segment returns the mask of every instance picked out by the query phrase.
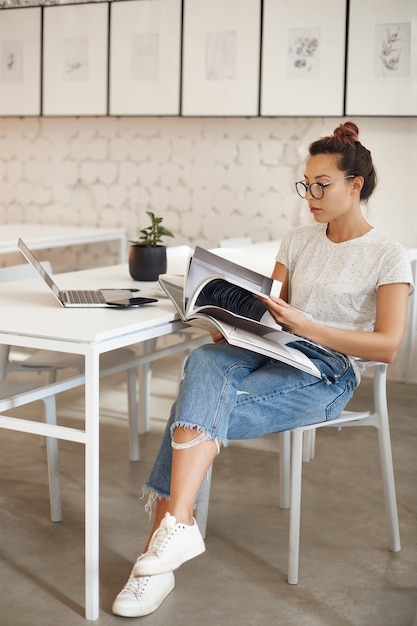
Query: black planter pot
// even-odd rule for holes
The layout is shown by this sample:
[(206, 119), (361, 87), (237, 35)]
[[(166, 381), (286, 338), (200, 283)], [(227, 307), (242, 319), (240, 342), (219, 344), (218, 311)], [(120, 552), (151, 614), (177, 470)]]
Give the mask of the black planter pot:
[(131, 245), (129, 252), (129, 271), (132, 278), (138, 281), (157, 281), (160, 274), (166, 273), (167, 265), (166, 246), (149, 247), (138, 245)]

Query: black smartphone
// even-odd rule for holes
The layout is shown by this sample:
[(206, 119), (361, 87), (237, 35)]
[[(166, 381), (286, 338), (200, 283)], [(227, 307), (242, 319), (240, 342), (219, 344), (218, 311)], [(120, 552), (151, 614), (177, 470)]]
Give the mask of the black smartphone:
[(123, 308), (133, 307), (151, 303), (157, 302), (158, 300), (154, 298), (140, 297), (132, 297), (121, 300), (111, 301), (106, 302), (108, 305)]

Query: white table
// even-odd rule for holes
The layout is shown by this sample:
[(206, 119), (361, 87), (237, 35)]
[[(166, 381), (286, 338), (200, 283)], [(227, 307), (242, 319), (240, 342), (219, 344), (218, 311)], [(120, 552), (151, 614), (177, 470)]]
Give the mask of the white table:
[[(0, 284), (0, 343), (32, 348), (53, 350), (84, 355), (85, 361), (85, 376), (62, 381), (50, 386), (50, 393), (59, 392), (85, 382), (85, 430), (56, 426), (0, 415), (0, 428), (55, 437), (80, 443), (85, 446), (85, 614), (87, 619), (96, 620), (99, 616), (99, 395), (99, 355), (108, 351), (142, 342), (174, 332), (185, 327), (178, 320), (173, 307), (167, 299), (161, 298), (157, 304), (136, 309), (125, 310), (105, 309), (62, 309), (39, 279)], [(154, 295), (155, 284), (151, 283), (136, 283), (129, 278), (127, 264), (70, 273), (60, 275), (58, 281), (61, 288), (140, 287), (142, 295)], [(278, 242), (269, 242), (240, 249), (220, 249), (218, 254), (269, 275), (272, 270)], [(169, 258), (168, 272), (183, 273), (186, 255), (180, 254)], [(147, 354), (138, 363), (160, 358), (161, 353)]]
[(76, 245), (96, 243), (103, 243), (109, 241), (117, 241), (119, 249), (119, 263), (125, 263), (127, 258), (126, 230), (121, 228), (101, 228), (83, 227), (64, 225), (32, 224), (24, 223), (22, 224), (3, 224), (0, 228), (0, 254), (10, 253), (18, 251), (17, 243), (20, 236), (33, 250), (41, 250)]
[[(53, 350), (84, 355), (85, 361), (85, 376), (61, 381), (49, 387), (49, 394), (62, 391), (85, 382), (85, 430), (58, 426), (54, 426), (4, 415), (0, 416), (0, 428), (54, 437), (83, 444), (85, 448), (85, 617), (91, 621), (99, 618), (99, 382), (99, 357), (102, 353), (141, 342), (168, 334), (184, 327), (177, 319), (172, 304), (165, 298), (161, 298), (158, 303), (135, 309), (64, 309), (55, 300), (53, 296), (40, 280), (36, 279), (0, 284), (0, 342), (21, 347)], [(61, 288), (130, 287), (140, 287), (142, 295), (153, 291), (154, 283), (142, 284), (134, 282), (129, 276), (127, 265), (61, 274), (58, 278)], [(182, 270), (183, 259), (176, 259), (169, 269), (176, 273)], [(142, 359), (159, 358), (157, 354), (145, 355)], [(46, 395), (44, 390), (38, 397)]]

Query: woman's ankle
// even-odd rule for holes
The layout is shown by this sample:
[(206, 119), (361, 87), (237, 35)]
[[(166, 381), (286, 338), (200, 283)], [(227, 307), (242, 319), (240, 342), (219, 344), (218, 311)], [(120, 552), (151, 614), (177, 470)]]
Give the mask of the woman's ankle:
[(175, 517), (177, 523), (181, 523), (187, 525), (193, 525), (194, 521), (193, 516), (193, 512), (191, 511), (181, 509), (173, 507), (170, 507), (168, 511), (171, 516)]

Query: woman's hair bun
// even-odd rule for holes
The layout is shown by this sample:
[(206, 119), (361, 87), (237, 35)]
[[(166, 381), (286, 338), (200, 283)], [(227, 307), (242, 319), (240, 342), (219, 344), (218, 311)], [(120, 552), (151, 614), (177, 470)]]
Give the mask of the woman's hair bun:
[(349, 121), (339, 125), (334, 131), (334, 137), (343, 141), (348, 142), (355, 142), (359, 140), (359, 130), (355, 123)]

